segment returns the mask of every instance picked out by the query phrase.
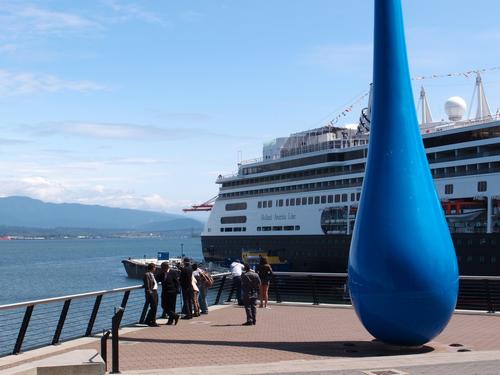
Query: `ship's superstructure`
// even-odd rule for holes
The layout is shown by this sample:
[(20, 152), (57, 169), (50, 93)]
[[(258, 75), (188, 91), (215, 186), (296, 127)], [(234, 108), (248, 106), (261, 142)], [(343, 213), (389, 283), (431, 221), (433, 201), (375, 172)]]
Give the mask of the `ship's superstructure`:
[[(346, 268), (351, 234), (353, 228), (362, 187), (369, 137), (370, 105), (362, 111), (359, 125), (343, 127), (329, 125), (279, 138), (264, 145), (262, 159), (238, 163), (238, 173), (228, 176), (219, 176), (216, 182), (220, 185), (219, 194), (213, 205), (209, 219), (202, 234), (202, 248), (207, 261), (221, 262), (228, 258), (240, 257), (242, 251), (255, 250), (268, 251), (289, 262), (291, 270), (344, 272)], [(445, 104), (448, 121), (433, 121), (425, 92), (422, 87), (418, 106), (421, 117), (421, 132), (433, 178), (453, 237), (462, 274), (500, 274), (500, 115), (492, 115), (485, 96), (481, 78), (477, 72), (476, 86), (477, 110), (474, 119), (464, 119), (466, 104), (460, 97), (452, 97)]]

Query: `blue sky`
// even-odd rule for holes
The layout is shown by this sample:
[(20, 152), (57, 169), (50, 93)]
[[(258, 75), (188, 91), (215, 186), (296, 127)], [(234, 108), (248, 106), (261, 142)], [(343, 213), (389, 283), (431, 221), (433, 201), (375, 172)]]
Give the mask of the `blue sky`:
[[(216, 175), (235, 172), (239, 151), (244, 159), (260, 157), (263, 142), (276, 137), (322, 125), (331, 119), (367, 89), (371, 80), (373, 11), (373, 1), (290, 0), (244, 1), (121, 1), (117, 0), (49, 1), (0, 1), (0, 196), (25, 195), (51, 202), (74, 202), (180, 213), (181, 208), (192, 203), (201, 202), (217, 194)], [(413, 75), (443, 74), (500, 66), (498, 1), (405, 1), (404, 6), (411, 71)], [(450, 96), (461, 95), (469, 102), (475, 79), (459, 77), (416, 82), (415, 96), (422, 82), (427, 89), (434, 119), (444, 118), (443, 103)], [(484, 73), (485, 89), (493, 112), (500, 106), (500, 74), (499, 70)], [(354, 115), (342, 120), (355, 123), (361, 106), (354, 107)]]

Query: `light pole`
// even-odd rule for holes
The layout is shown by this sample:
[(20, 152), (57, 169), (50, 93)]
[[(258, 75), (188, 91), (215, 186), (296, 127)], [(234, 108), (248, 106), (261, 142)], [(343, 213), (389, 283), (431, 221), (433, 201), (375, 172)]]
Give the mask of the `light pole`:
[(184, 253), (183, 250), (184, 244), (182, 243), (180, 244), (181, 248), (181, 256), (184, 257)]

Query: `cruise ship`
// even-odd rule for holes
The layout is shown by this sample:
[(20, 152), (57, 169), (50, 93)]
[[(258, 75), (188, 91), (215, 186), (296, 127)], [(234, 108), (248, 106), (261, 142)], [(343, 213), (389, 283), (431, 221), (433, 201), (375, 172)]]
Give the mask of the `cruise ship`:
[[(218, 177), (219, 193), (213, 201), (201, 206), (211, 211), (201, 237), (203, 253), (206, 261), (222, 263), (230, 259), (240, 258), (244, 251), (264, 251), (287, 262), (291, 271), (324, 272), (346, 272), (351, 238), (362, 188), (369, 139), (370, 121), (370, 97), (367, 108), (362, 109), (359, 124), (344, 126), (329, 125), (276, 139), (264, 145), (262, 158), (239, 163), (237, 174)], [(444, 104), (448, 120), (433, 121), (424, 89), (420, 92), (419, 111), (421, 132), (429, 164), (454, 243), (461, 275), (500, 275), (500, 112), (492, 113), (487, 102), (480, 73), (477, 72), (475, 91), (476, 115), (471, 119), (465, 119), (466, 103), (459, 97), (452, 97)]]

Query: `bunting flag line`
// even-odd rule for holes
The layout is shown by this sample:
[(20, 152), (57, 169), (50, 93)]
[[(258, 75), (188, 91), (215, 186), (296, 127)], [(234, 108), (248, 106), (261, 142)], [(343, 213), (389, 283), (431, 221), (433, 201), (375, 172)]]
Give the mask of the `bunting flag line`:
[[(410, 79), (414, 81), (444, 78), (451, 77), (461, 77), (469, 78), (474, 75), (478, 72), (482, 73), (490, 71), (500, 70), (500, 65), (495, 67), (481, 69), (471, 70), (463, 72), (459, 72), (440, 74), (436, 74), (424, 76), (416, 76)], [(369, 95), (369, 90), (355, 100), (352, 104), (347, 107), (330, 121), (327, 124), (327, 126), (335, 126), (341, 118), (346, 117), (347, 114), (352, 111), (353, 108)]]
[(333, 126), (339, 122), (340, 118), (344, 117), (350, 112), (351, 112), (354, 107), (365, 99), (369, 94), (369, 92), (367, 91), (355, 100), (352, 104), (347, 107), (334, 118), (326, 124), (328, 125), (326, 126)]
[(466, 78), (468, 78), (478, 72), (482, 73), (490, 71), (499, 70), (500, 70), (500, 66), (488, 68), (481, 69), (471, 70), (463, 72), (458, 72), (442, 74), (436, 74), (425, 76), (417, 76), (412, 78), (412, 80), (416, 80), (417, 81), (421, 80), (434, 79), (450, 77), (457, 77), (462, 76)]

